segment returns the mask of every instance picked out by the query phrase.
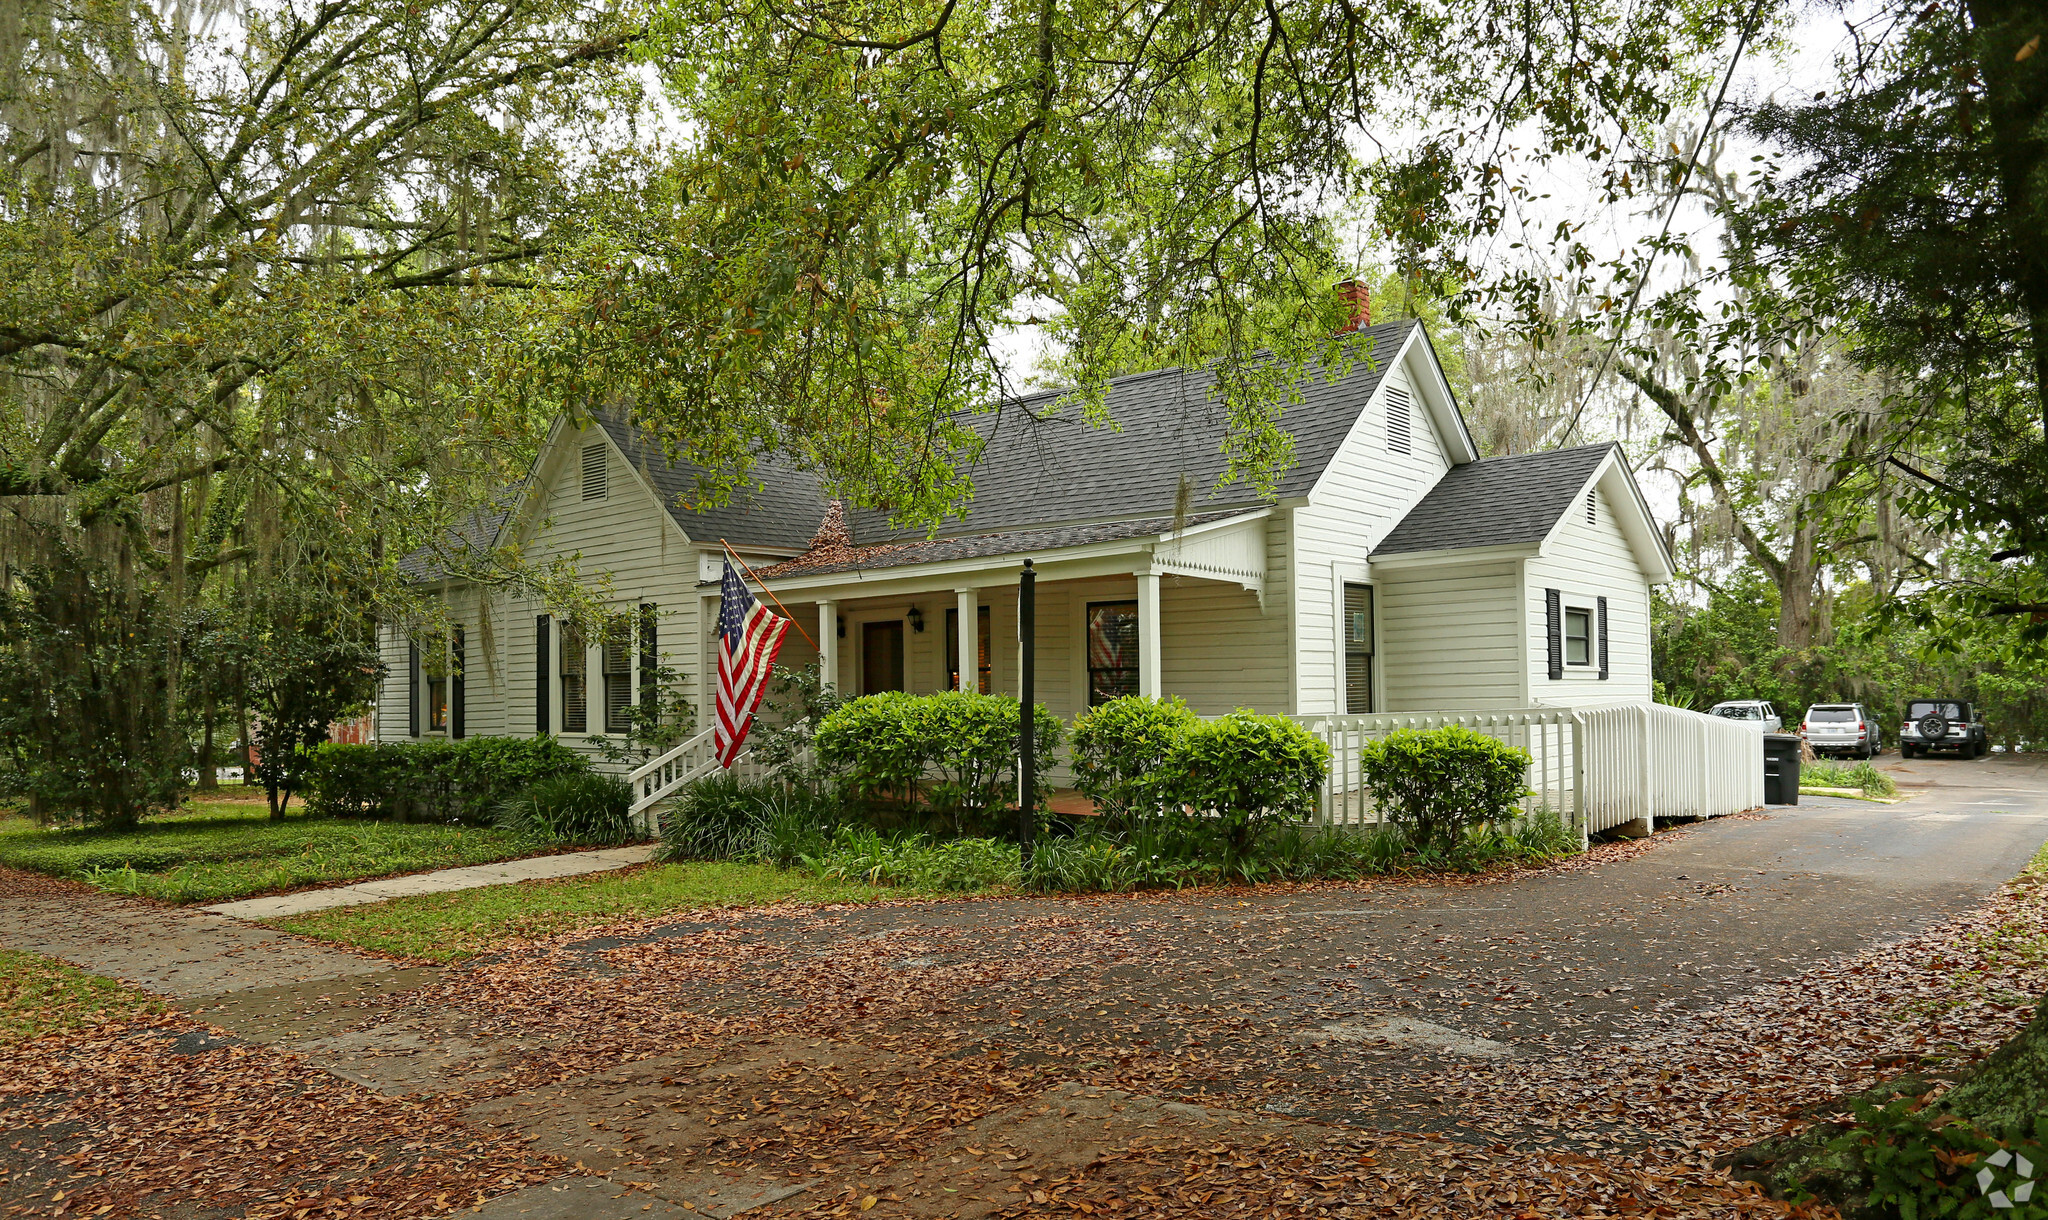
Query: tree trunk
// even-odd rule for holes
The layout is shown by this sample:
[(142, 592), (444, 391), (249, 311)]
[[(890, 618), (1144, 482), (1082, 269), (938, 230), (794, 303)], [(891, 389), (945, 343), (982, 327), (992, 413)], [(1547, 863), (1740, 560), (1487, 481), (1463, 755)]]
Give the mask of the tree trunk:
[(209, 688), (204, 699), (202, 713), (202, 741), (197, 768), (197, 789), (203, 791), (216, 791), (218, 787), (218, 769), (216, 765), (216, 749), (215, 736), (217, 713), (215, 693)]

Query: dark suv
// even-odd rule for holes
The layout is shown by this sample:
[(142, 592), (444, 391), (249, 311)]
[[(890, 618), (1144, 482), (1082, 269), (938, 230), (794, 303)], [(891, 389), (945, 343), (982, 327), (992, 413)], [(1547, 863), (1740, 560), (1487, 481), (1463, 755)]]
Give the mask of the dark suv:
[(1956, 750), (1962, 758), (1980, 758), (1989, 752), (1988, 731), (1967, 701), (1934, 699), (1910, 701), (1899, 737), (1900, 751), (1903, 758), (1916, 758), (1935, 750)]

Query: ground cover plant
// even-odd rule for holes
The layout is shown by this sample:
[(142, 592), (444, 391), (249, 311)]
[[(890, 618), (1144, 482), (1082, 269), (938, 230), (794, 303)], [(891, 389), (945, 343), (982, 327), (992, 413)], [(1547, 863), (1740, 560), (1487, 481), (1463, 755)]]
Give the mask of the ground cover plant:
[(0, 949), (0, 1045), (160, 1012), (166, 1002), (153, 995), (38, 954)]
[(1889, 797), (1896, 795), (1898, 790), (1894, 780), (1869, 761), (1861, 761), (1852, 765), (1821, 760), (1802, 763), (1799, 780), (1802, 787), (1827, 787), (1863, 790), (1867, 796)]
[(274, 921), (274, 926), (297, 935), (417, 959), (449, 963), (500, 949), (515, 941), (537, 939), (629, 919), (652, 918), (688, 911), (771, 906), (782, 903), (840, 904), (919, 896), (920, 891), (905, 885), (886, 886), (765, 865), (719, 860), (655, 865), (612, 873), (403, 898), (370, 905), (331, 909)]
[(541, 780), (498, 806), (497, 826), (530, 837), (572, 845), (605, 846), (621, 844), (640, 837), (629, 816), (633, 793), (631, 786), (618, 777), (587, 772), (573, 772)]
[(488, 828), (398, 823), (301, 815), (275, 820), (257, 807), (211, 806), (147, 821), (133, 828), (41, 829), (22, 819), (0, 822), (0, 865), (83, 881), (102, 889), (179, 903), (214, 902), (305, 887), (520, 858), (559, 850), (553, 844), (522, 833)]

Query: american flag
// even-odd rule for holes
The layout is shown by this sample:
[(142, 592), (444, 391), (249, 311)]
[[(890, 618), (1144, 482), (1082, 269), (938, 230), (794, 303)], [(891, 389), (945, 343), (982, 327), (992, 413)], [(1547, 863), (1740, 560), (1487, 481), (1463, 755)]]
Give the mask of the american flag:
[(740, 753), (750, 729), (754, 713), (764, 693), (769, 673), (791, 622), (760, 606), (729, 560), (724, 565), (719, 623), (718, 687), (714, 749), (722, 767), (730, 768)]

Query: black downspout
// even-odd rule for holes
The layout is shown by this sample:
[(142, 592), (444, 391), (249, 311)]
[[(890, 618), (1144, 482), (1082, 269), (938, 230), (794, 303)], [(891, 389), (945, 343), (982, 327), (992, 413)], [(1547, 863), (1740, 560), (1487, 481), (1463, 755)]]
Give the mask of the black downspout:
[(1034, 805), (1035, 787), (1035, 575), (1032, 560), (1026, 558), (1019, 581), (1019, 632), (1021, 649), (1019, 771), (1020, 792), (1019, 805), (1019, 834), (1023, 858), (1029, 861), (1035, 829)]

